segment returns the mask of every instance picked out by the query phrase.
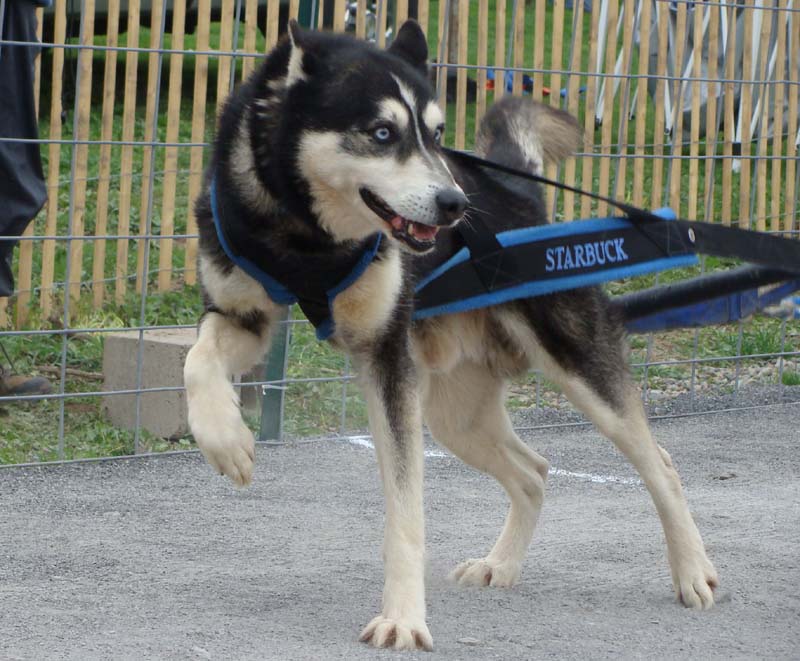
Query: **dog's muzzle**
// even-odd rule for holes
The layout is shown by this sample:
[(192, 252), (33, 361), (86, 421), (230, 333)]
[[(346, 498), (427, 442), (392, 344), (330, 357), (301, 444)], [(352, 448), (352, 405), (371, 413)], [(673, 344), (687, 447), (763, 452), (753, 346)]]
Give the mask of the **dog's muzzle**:
[(454, 225), (463, 215), (468, 203), (466, 196), (457, 188), (443, 190), (436, 193), (435, 202), (437, 211), (435, 220), (432, 224), (414, 221), (399, 214), (382, 198), (367, 188), (361, 186), (359, 193), (367, 207), (371, 210), (389, 226), (392, 236), (405, 244), (415, 252), (426, 252), (434, 247), (439, 227)]

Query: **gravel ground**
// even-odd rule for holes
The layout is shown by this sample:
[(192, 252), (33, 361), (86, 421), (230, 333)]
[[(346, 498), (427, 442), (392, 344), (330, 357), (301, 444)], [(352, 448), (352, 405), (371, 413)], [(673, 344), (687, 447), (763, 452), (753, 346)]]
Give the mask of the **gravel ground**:
[[(354, 659), (399, 658), (356, 643), (358, 631), (380, 609), (382, 501), (373, 452), (364, 446), (343, 441), (259, 448), (255, 484), (238, 492), (193, 455), (0, 470), (0, 659)], [(670, 452), (684, 480), (690, 504), (721, 578), (717, 608), (704, 614), (687, 611), (674, 602), (659, 524), (647, 493), (625, 461), (592, 429), (576, 426), (524, 432), (527, 441), (550, 460), (553, 468), (540, 526), (520, 583), (511, 590), (461, 589), (443, 578), (457, 561), (485, 552), (500, 529), (507, 503), (499, 487), (432, 446), (426, 462), (428, 620), (436, 650), (403, 657), (428, 659), (633, 658), (800, 658), (800, 429), (800, 405), (788, 402), (774, 407), (654, 422), (655, 435)], [(518, 413), (519, 423), (553, 424), (573, 419), (563, 411)], [(739, 394), (737, 405), (762, 403), (767, 398), (798, 399), (795, 388), (781, 392)], [(726, 401), (694, 401), (695, 409), (724, 405)]]

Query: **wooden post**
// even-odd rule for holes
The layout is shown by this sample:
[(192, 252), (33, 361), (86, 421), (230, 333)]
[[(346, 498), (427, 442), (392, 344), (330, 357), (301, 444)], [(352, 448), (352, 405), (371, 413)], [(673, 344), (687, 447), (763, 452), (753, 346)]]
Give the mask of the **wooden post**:
[(753, 27), (753, 19), (754, 13), (753, 0), (745, 0), (745, 6), (742, 11), (743, 37), (742, 80), (739, 112), (740, 140), (741, 154), (739, 180), (739, 227), (749, 228), (750, 210), (751, 163), (749, 157), (752, 153), (750, 124), (752, 116), (752, 95), (754, 79), (754, 65), (752, 55)]
[[(156, 106), (156, 100), (158, 96), (157, 89), (161, 59), (160, 54), (156, 52), (150, 52), (148, 56), (148, 73), (145, 110), (144, 143), (151, 143), (156, 140), (157, 134), (155, 130), (156, 116), (159, 110)], [(151, 193), (154, 197), (153, 182), (152, 156), (154, 147), (146, 144), (142, 151), (141, 190), (139, 213), (139, 235), (144, 236), (148, 232), (147, 211), (150, 204)], [(153, 0), (151, 8), (151, 19), (149, 47), (155, 51), (160, 48), (163, 39), (161, 27), (164, 0)], [(148, 276), (149, 265), (145, 263), (145, 240), (140, 239), (137, 243), (137, 258), (136, 287), (137, 291), (141, 291), (144, 283)], [(152, 209), (156, 208), (153, 198)]]
[[(776, 57), (774, 81), (774, 101), (772, 105), (774, 112), (773, 125), (776, 129), (773, 134), (771, 173), (770, 229), (777, 230), (782, 228), (781, 215), (781, 192), (783, 188), (781, 179), (783, 150), (783, 135), (780, 129), (784, 123), (784, 108), (786, 100), (785, 64), (786, 56), (786, 38), (789, 14), (787, 10), (787, 0), (777, 0), (776, 5), (779, 10), (777, 14)], [(790, 133), (789, 141), (793, 140)], [(796, 61), (793, 66), (797, 66)]]
[(429, 33), (429, 0), (418, 0), (418, 21), (423, 30), (427, 36)]
[[(561, 103), (561, 94), (560, 96), (562, 74), (560, 73), (563, 68), (564, 28), (565, 0), (553, 0), (553, 25), (551, 33), (552, 42), (550, 68), (552, 72), (550, 78), (550, 86), (551, 90), (549, 100), (551, 106), (560, 107)], [(578, 0), (575, 4), (582, 4), (582, 0)]]
[[(88, 164), (88, 144), (75, 144), (72, 177), (72, 235), (79, 238), (68, 243), (69, 247), (71, 264), (68, 276), (69, 294), (76, 301), (80, 296), (80, 286), (83, 268), (83, 247), (84, 241), (80, 239), (84, 234), (84, 226), (86, 207), (86, 195)], [(78, 56), (78, 83), (74, 137), (80, 141), (88, 141), (90, 137), (91, 91), (93, 52), (88, 49), (81, 49)], [(81, 16), (81, 46), (87, 46), (93, 44), (95, 4), (93, 0), (84, 0)]]
[[(614, 106), (613, 100), (614, 94), (614, 87), (612, 79), (607, 79), (604, 88), (604, 98), (601, 134), (601, 148), (604, 153), (601, 157), (599, 168), (599, 194), (608, 196), (610, 181), (611, 154), (607, 153), (611, 148), (613, 132)], [(617, 0), (610, 0), (608, 14), (608, 30), (606, 43), (605, 64), (605, 73), (614, 72), (617, 58), (617, 42), (616, 29), (619, 8)], [(602, 218), (608, 211), (608, 205), (600, 201), (597, 206), (597, 214)]]
[(720, 84), (716, 81), (718, 73), (720, 15), (721, 7), (708, 7), (710, 14), (708, 26), (708, 37), (707, 76), (709, 80), (707, 84), (706, 116), (705, 183), (704, 197), (705, 201), (705, 219), (710, 222), (714, 219), (714, 211), (713, 199), (715, 187), (714, 175), (716, 151), (719, 139), (718, 97), (722, 88)]
[(267, 22), (265, 34), (266, 40), (266, 46), (267, 50), (271, 49), (277, 43), (279, 31), (279, 14), (280, 0), (267, 0)]
[[(219, 51), (228, 52), (232, 51), (232, 45), (233, 21), (235, 9), (234, 0), (222, 0), (221, 16), (220, 23), (220, 34)], [(216, 93), (217, 113), (219, 113), (221, 107), (228, 95), (231, 83), (231, 77), (232, 57), (229, 55), (220, 55), (217, 61), (218, 69)]]
[[(164, 168), (160, 235), (169, 236), (175, 234), (175, 204), (179, 164), (177, 147), (167, 146), (164, 153)], [(177, 143), (179, 139), (181, 108), (183, 59), (183, 53), (173, 53), (170, 57), (170, 65), (168, 93), (166, 143)], [(159, 292), (169, 291), (172, 284), (173, 239), (161, 238), (159, 242), (159, 268), (157, 286)], [(172, 49), (183, 50), (184, 42), (186, 0), (174, 0), (172, 20)]]
[[(619, 156), (617, 160), (617, 169), (615, 177), (614, 195), (616, 199), (626, 199), (626, 190), (628, 154), (628, 136), (631, 83), (629, 77), (619, 87), (618, 134), (618, 144)], [(633, 42), (633, 35), (636, 22), (636, 8), (633, 0), (626, 0), (623, 8), (622, 61), (621, 72), (627, 76), (631, 74)]]
[(673, 108), (672, 159), (670, 166), (670, 206), (680, 217), (683, 190), (681, 180), (682, 173), (683, 137), (683, 96), (684, 88), (683, 79), (685, 38), (687, 27), (687, 3), (680, 2), (677, 9), (675, 56), (676, 68), (674, 72), (675, 79), (672, 96)]
[[(22, 240), (19, 246), (17, 284), (16, 319), (16, 326), (19, 330), (27, 323), (32, 295), (32, 279), (34, 242), (30, 240)], [(34, 69), (34, 83), (33, 81), (35, 114), (38, 121), (41, 78), (41, 56), (35, 58)], [(41, 42), (42, 30), (42, 21), (43, 9), (40, 7), (35, 10), (37, 21), (37, 40)], [(35, 228), (35, 221), (31, 220), (21, 236), (26, 237), (34, 236)], [(0, 299), (0, 315), (6, 315), (6, 299)], [(7, 319), (0, 318), (0, 327), (4, 327), (7, 323)]]
[(693, 12), (693, 60), (691, 88), (692, 90), (690, 124), (690, 144), (688, 210), (688, 218), (693, 220), (697, 219), (697, 209), (700, 185), (699, 176), (700, 111), (701, 107), (701, 87), (699, 79), (702, 74), (703, 50), (703, 16), (704, 10), (702, 4), (696, 3)]
[(438, 10), (438, 21), (437, 30), (438, 34), (437, 43), (437, 58), (439, 66), (436, 77), (437, 83), (437, 97), (438, 103), (446, 118), (447, 116), (447, 78), (448, 68), (446, 65), (450, 62), (449, 53), (448, 34), (444, 33), (445, 23), (445, 15), (450, 16), (447, 10), (454, 0), (440, 0)]
[[(534, 21), (533, 50), (533, 67), (534, 71), (532, 75), (533, 79), (532, 98), (537, 101), (543, 101), (544, 97), (543, 92), (544, 85), (545, 53), (546, 13), (547, 0), (536, 0), (534, 10), (535, 14)], [(584, 0), (577, 0), (581, 2)]]
[[(557, 108), (561, 106), (561, 85), (564, 54), (564, 18), (565, 0), (553, 0), (553, 19), (551, 33), (550, 63), (548, 68), (551, 72), (550, 77), (550, 89), (549, 104)], [(548, 186), (545, 194), (547, 214), (554, 220), (556, 212), (555, 202), (559, 193), (554, 187)], [(545, 176), (551, 179), (556, 179), (561, 168), (561, 164), (550, 164), (545, 167)], [(541, 78), (544, 74), (533, 72), (534, 79)], [(578, 5), (584, 0), (577, 0)]]
[[(645, 160), (646, 122), (648, 103), (648, 75), (650, 56), (650, 48), (652, 9), (652, 0), (644, 0), (641, 9), (639, 33), (640, 37), (635, 118), (635, 138), (634, 153), (638, 158), (634, 158), (633, 171), (633, 185), (632, 200), (634, 205), (641, 206), (644, 202), (645, 195), (644, 184)], [(658, 134), (654, 134), (654, 143), (662, 138)]]
[[(388, 12), (388, 0), (377, 0), (377, 31), (376, 38), (377, 44), (380, 48), (384, 48), (386, 44), (387, 14)], [(330, 2), (331, 0), (326, 0)]]
[[(596, 103), (599, 86), (598, 78), (590, 73), (587, 79), (585, 122), (584, 138), (586, 142), (586, 151), (589, 155), (582, 159), (581, 184), (585, 190), (594, 190), (593, 173), (593, 166), (595, 157), (592, 152), (595, 144), (595, 137), (596, 131), (594, 110)], [(595, 71), (597, 62), (600, 55), (598, 47), (599, 21), (600, 11), (593, 11), (592, 14), (589, 53), (589, 59), (587, 67), (587, 71), (591, 72)], [(582, 195), (580, 216), (587, 219), (591, 214), (592, 200)]]
[[(724, 94), (723, 122), (724, 130), (721, 193), (721, 212), (722, 222), (726, 225), (732, 224), (733, 162), (733, 145), (735, 138), (734, 85), (736, 58), (729, 54), (736, 52), (737, 31), (736, 26), (736, 12), (734, 7), (728, 10), (728, 33), (724, 75), (726, 80), (723, 86)], [(727, 8), (720, 8), (722, 12)]]
[[(515, 68), (521, 68), (524, 66), (525, 46), (525, 0), (516, 0), (514, 21), (513, 50), (514, 55), (513, 60), (513, 64)], [(523, 79), (523, 75), (521, 71), (516, 71), (513, 76), (512, 94), (516, 96), (522, 95)]]
[[(101, 130), (101, 140), (104, 144), (100, 144), (99, 177), (97, 194), (95, 232), (96, 237), (105, 237), (108, 232), (108, 217), (111, 170), (112, 145), (107, 143), (113, 139), (114, 114), (116, 85), (117, 50), (108, 50), (105, 54)], [(93, 261), (92, 282), (93, 306), (97, 309), (102, 307), (105, 295), (105, 271), (106, 239), (96, 238), (93, 244)], [(120, 8), (120, 0), (110, 0), (108, 6), (106, 45), (113, 47), (118, 46), (118, 31)]]
[[(138, 65), (138, 53), (129, 50), (126, 54), (122, 128), (122, 140), (125, 144), (121, 148), (118, 232), (119, 236), (127, 236), (130, 232), (131, 194), (133, 175), (133, 147), (130, 143), (134, 140)], [(122, 303), (127, 292), (128, 260), (130, 241), (126, 238), (117, 239), (115, 278), (115, 302)], [(138, 47), (139, 35), (140, 0), (132, 0), (128, 3), (127, 44), (130, 47)]]
[(658, 40), (657, 77), (654, 107), (653, 156), (651, 192), (651, 199), (650, 203), (653, 208), (660, 208), (663, 203), (664, 146), (666, 121), (665, 108), (665, 99), (667, 91), (667, 81), (664, 77), (668, 71), (667, 61), (669, 44), (668, 36), (669, 20), (669, 11), (666, 5), (662, 5), (656, 1), (655, 5), (657, 18)]
[(791, 13), (790, 17), (791, 27), (791, 51), (789, 73), (789, 98), (787, 116), (787, 142), (786, 153), (787, 157), (785, 171), (784, 215), (783, 231), (791, 231), (797, 228), (796, 215), (798, 211), (798, 205), (796, 197), (796, 186), (797, 150), (796, 139), (798, 128), (798, 98), (800, 94), (800, 16)]
[[(579, 89), (581, 78), (579, 73), (582, 69), (582, 44), (584, 13), (584, 2), (576, 2), (573, 9), (573, 17), (571, 43), (572, 41), (572, 55), (569, 67), (570, 73), (567, 88), (567, 104), (569, 113), (578, 118), (579, 100)], [(568, 158), (564, 167), (564, 181), (567, 185), (576, 186), (577, 158)], [(575, 216), (575, 195), (568, 191), (564, 191), (564, 220), (572, 220)], [(580, 147), (581, 151), (585, 151), (585, 147)], [(586, 141), (586, 136), (584, 136), (584, 144)]]
[[(457, 86), (455, 142), (456, 149), (465, 149), (467, 91), (467, 71), (460, 65), (457, 71)], [(458, 50), (456, 62), (462, 65), (468, 63), (468, 39), (469, 17), (469, 0), (458, 0), (457, 6), (458, 10), (458, 19), (457, 23), (458, 29), (457, 40)]]
[(475, 130), (476, 136), (482, 120), (486, 111), (486, 99), (487, 73), (485, 68), (488, 61), (488, 41), (489, 23), (488, 0), (479, 0), (478, 7), (478, 33), (477, 56), (477, 64), (480, 68), (477, 69), (476, 80), (476, 105)]
[(408, 17), (408, 0), (397, 0), (396, 5), (396, 15), (395, 34), (400, 27), (405, 21)]
[[(258, 0), (245, 0), (244, 49), (246, 53), (257, 53), (258, 12)], [(242, 80), (245, 80), (254, 69), (256, 64), (255, 58), (249, 57), (244, 57), (242, 61)], [(267, 29), (269, 26), (269, 19), (267, 16)]]
[(366, 0), (358, 0), (356, 18), (356, 36), (360, 39), (364, 39), (366, 36), (366, 15), (367, 7)]
[(459, 33), (459, 22), (460, 0), (453, 0), (445, 3), (449, 10), (448, 25), (447, 48), (448, 52), (447, 61), (451, 65), (459, 62), (459, 43), (458, 39)]
[[(756, 182), (755, 227), (756, 231), (765, 231), (766, 227), (767, 199), (767, 168), (769, 117), (772, 107), (770, 103), (770, 90), (771, 86), (768, 81), (767, 65), (773, 20), (773, 12), (766, 9), (760, 9), (763, 15), (761, 29), (759, 48), (759, 64), (758, 69), (760, 114), (759, 137), (757, 145)], [(783, 128), (776, 124), (776, 134)]]
[(495, 27), (495, 66), (498, 67), (495, 71), (494, 86), (494, 99), (498, 100), (503, 97), (506, 92), (505, 87), (505, 70), (499, 67), (505, 67), (506, 51), (506, 0), (496, 0)]
[[(191, 142), (199, 145), (205, 141), (205, 122), (208, 86), (208, 76), (209, 64), (207, 55), (195, 55)], [(193, 205), (201, 189), (203, 169), (204, 147), (191, 147), (190, 166), (188, 190), (189, 205)], [(210, 0), (198, 0), (198, 22), (196, 32), (197, 48), (200, 52), (209, 50), (210, 32)], [(197, 261), (198, 239), (192, 238), (187, 240), (185, 282), (193, 286), (197, 281)], [(187, 221), (187, 234), (194, 234), (198, 231), (193, 209), (189, 210)]]

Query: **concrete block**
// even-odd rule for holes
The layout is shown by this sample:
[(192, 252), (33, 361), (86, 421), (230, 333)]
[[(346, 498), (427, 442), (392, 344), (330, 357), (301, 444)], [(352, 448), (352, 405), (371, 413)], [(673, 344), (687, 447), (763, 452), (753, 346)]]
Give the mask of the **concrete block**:
[[(187, 353), (197, 339), (197, 330), (189, 329), (157, 330), (147, 331), (143, 334), (142, 369), (142, 388), (183, 386), (183, 367)], [(141, 394), (140, 423), (141, 427), (156, 436), (166, 438), (182, 436), (188, 433), (185, 391), (180, 390)], [(104, 344), (103, 361), (104, 390), (136, 390), (137, 372), (137, 359), (139, 352), (139, 331), (125, 331), (107, 334)], [(112, 423), (122, 428), (134, 430), (136, 422), (136, 395), (111, 395), (104, 398), (103, 408)]]

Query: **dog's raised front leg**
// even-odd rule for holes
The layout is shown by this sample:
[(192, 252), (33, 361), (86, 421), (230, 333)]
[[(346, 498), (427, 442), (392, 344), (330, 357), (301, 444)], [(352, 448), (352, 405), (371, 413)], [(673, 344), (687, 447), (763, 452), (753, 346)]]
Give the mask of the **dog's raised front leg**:
[(241, 418), (239, 399), (231, 383), (231, 376), (249, 370), (265, 353), (269, 344), (270, 324), (266, 314), (256, 313), (247, 318), (246, 328), (242, 319), (217, 312), (210, 312), (201, 320), (197, 341), (188, 354), (184, 368), (184, 380), (187, 392), (188, 422), (197, 444), (212, 467), (220, 473), (226, 475), (238, 486), (245, 486), (251, 482), (254, 459), (254, 437)]
[(395, 649), (432, 649), (432, 639), (425, 621), (423, 485), (423, 449), (421, 412), (410, 358), (405, 353), (399, 361), (387, 360), (386, 354), (374, 359), (363, 375), (364, 392), (367, 402), (370, 427), (376, 448), (386, 501), (384, 548), (385, 576), (382, 613), (366, 625), (360, 639), (377, 647), (391, 647)]

